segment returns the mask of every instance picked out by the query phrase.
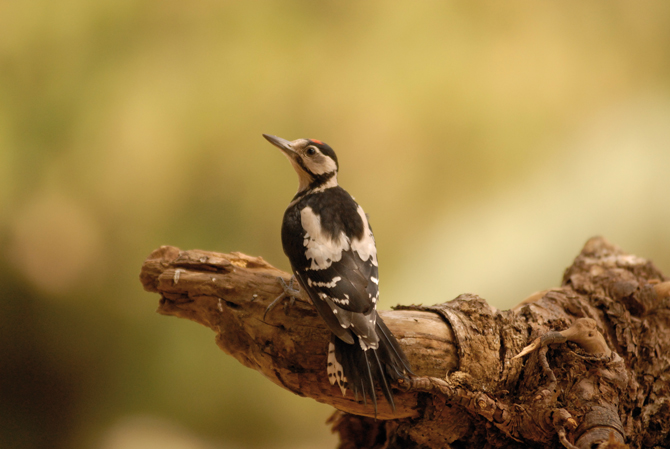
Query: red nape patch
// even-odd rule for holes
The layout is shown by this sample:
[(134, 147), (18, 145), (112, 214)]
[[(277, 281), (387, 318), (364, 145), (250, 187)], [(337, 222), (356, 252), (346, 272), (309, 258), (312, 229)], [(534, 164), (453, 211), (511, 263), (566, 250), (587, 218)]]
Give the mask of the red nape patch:
[(323, 145), (323, 142), (315, 139), (310, 139), (311, 142), (321, 145)]

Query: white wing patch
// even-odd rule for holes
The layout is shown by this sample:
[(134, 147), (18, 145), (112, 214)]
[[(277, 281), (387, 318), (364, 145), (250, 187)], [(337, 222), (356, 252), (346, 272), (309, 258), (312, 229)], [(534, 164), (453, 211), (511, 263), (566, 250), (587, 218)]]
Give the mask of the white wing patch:
[(322, 232), (321, 221), (320, 216), (314, 213), (312, 209), (308, 206), (301, 210), (301, 223), (303, 228), (306, 232), (303, 243), (306, 248), (305, 255), (308, 260), (311, 260), (310, 270), (321, 270), (329, 268), (333, 262), (338, 262), (342, 257), (342, 253), (350, 249), (350, 243), (348, 237), (342, 232), (334, 239)]
[(331, 282), (318, 282), (312, 281), (308, 276), (307, 283), (308, 281), (308, 286), (313, 287), (318, 287), (335, 288), (338, 282), (342, 279), (340, 276), (337, 276), (333, 278)]
[(349, 238), (342, 232), (334, 239), (322, 232), (320, 216), (314, 213), (309, 205), (301, 210), (301, 225), (306, 232), (303, 243), (306, 248), (305, 255), (307, 259), (311, 261), (310, 270), (321, 270), (329, 268), (333, 262), (338, 262), (342, 257), (342, 253), (351, 249), (364, 261), (370, 260), (374, 266), (378, 266), (375, 240), (362, 207), (358, 206), (357, 211), (363, 222), (364, 234), (361, 239), (354, 239), (350, 242)]
[(366, 215), (361, 206), (359, 204), (357, 211), (363, 222), (364, 234), (362, 239), (355, 239), (351, 241), (351, 247), (353, 251), (357, 252), (358, 256), (364, 261), (368, 261), (371, 257), (373, 266), (378, 266), (376, 246), (373, 234), (369, 226)]
[[(338, 304), (343, 305), (348, 305), (350, 301), (348, 300), (350, 299), (349, 295), (345, 293), (344, 296), (345, 297), (344, 299), (340, 299), (335, 297), (330, 297), (331, 300)], [(336, 313), (335, 309), (334, 312)]]
[(335, 385), (336, 382), (341, 390), (343, 396), (345, 396), (347, 387), (347, 379), (344, 375), (342, 366), (337, 360), (335, 354), (335, 348), (334, 344), (330, 341), (328, 348), (327, 370), (329, 381), (331, 385)]

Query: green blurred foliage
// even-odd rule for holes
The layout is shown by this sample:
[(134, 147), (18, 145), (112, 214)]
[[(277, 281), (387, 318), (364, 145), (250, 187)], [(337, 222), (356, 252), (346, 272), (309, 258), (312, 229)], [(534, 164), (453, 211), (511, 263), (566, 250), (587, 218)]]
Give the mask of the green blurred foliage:
[(93, 448), (335, 447), (325, 422), (330, 408), (286, 393), (217, 350), (211, 331), (189, 322), (154, 315), (157, 297), (143, 292), (137, 278), (143, 259), (160, 244), (260, 255), (281, 268), (288, 268), (278, 239), (281, 216), (296, 187), (295, 175), (280, 153), (259, 136), (264, 132), (288, 138), (310, 137), (326, 141), (337, 150), (341, 167), (340, 181), (370, 213), (382, 263), (382, 308), (397, 303), (435, 303), (466, 291), (478, 293), (498, 307), (509, 307), (533, 291), (559, 284), (561, 274), (587, 238), (598, 233), (670, 272), (670, 176), (670, 4), (663, 1), (462, 2), (154, 1), (27, 0), (0, 2), (0, 421), (0, 448)]

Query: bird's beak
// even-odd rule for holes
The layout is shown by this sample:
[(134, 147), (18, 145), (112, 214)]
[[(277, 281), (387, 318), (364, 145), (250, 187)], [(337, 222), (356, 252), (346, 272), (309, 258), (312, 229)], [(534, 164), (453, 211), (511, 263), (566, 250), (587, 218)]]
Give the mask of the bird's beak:
[(276, 136), (265, 134), (263, 134), (264, 138), (277, 147), (287, 156), (292, 159), (296, 156), (296, 151), (292, 147), (292, 142)]

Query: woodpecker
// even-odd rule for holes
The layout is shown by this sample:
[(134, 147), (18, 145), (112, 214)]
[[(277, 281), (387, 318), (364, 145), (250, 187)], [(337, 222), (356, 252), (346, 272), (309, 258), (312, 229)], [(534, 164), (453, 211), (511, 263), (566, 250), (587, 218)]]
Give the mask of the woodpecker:
[[(372, 400), (377, 415), (376, 385), (380, 387), (388, 403), (395, 409), (390, 383), (407, 377), (412, 372), (407, 359), (397, 341), (376, 311), (379, 295), (378, 263), (375, 240), (365, 212), (347, 192), (338, 185), (337, 177), (339, 166), (337, 156), (330, 146), (318, 140), (302, 139), (290, 141), (272, 135), (262, 134), (266, 139), (281, 150), (291, 163), (299, 178), (298, 190), (285, 212), (281, 232), (283, 249), (290, 262), (294, 277), (309, 296), (317, 311), (332, 333), (328, 349), (327, 374), (331, 385), (338, 385), (343, 395), (351, 388), (357, 401), (360, 395), (366, 404), (368, 395)], [(285, 292), (290, 296), (290, 288), (284, 284)], [(283, 295), (268, 306), (269, 310)]]

